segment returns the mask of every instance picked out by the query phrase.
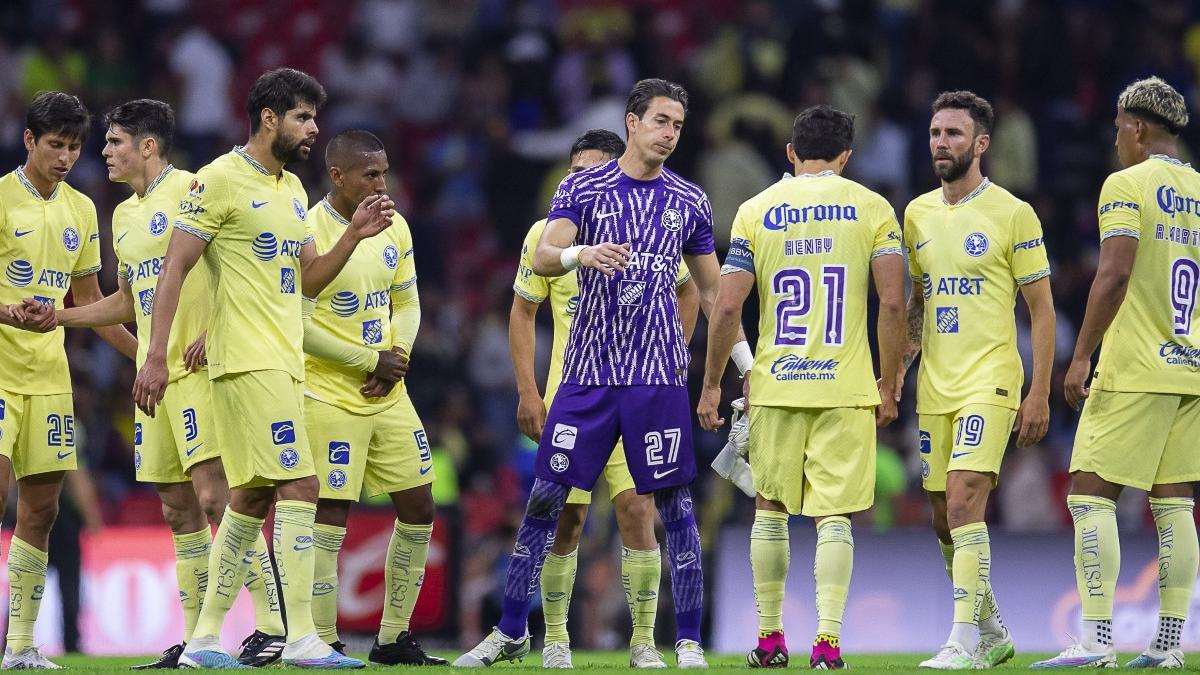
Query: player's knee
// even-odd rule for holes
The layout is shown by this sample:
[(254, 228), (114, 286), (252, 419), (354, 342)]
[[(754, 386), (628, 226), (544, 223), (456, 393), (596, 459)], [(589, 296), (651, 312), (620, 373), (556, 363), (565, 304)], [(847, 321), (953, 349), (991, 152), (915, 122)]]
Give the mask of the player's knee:
[(631, 548), (642, 550), (649, 549), (655, 545), (654, 528), (654, 500), (648, 496), (637, 495), (631, 489), (615, 500), (617, 522), (625, 545)]
[(35, 531), (48, 533), (56, 520), (59, 510), (58, 500), (47, 500), (42, 502), (27, 504), (23, 514), (24, 525)]
[(218, 525), (223, 517), (224, 511), (227, 505), (227, 500), (223, 494), (203, 493), (199, 493), (198, 497), (200, 508), (208, 522), (214, 525)]
[(572, 504), (564, 507), (559, 517), (556, 532), (556, 546), (565, 547), (570, 550), (574, 549), (581, 537), (588, 509), (586, 505)]

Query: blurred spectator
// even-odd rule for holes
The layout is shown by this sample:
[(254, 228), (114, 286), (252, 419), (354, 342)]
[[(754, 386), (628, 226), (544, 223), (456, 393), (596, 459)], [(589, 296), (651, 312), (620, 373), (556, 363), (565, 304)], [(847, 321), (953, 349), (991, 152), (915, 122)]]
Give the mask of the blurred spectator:
[[(202, 26), (196, 23), (185, 24), (170, 44), (169, 65), (171, 73), (179, 80), (179, 97), (176, 110), (178, 145), (188, 158), (187, 164), (194, 170), (217, 153), (231, 134), (235, 137), (245, 136), (243, 125), (230, 122), (242, 118), (231, 103), (233, 70), (233, 60), (217, 40)], [(244, 100), (245, 92), (240, 92), (238, 100)]]

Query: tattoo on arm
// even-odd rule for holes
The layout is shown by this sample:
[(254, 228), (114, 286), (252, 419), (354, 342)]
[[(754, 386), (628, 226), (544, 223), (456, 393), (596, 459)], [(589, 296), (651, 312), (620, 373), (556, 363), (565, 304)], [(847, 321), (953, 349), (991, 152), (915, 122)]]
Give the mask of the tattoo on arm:
[(909, 303), (907, 314), (907, 342), (902, 359), (902, 364), (905, 369), (911, 366), (917, 355), (921, 350), (923, 330), (924, 308), (924, 303), (923, 299), (915, 297)]

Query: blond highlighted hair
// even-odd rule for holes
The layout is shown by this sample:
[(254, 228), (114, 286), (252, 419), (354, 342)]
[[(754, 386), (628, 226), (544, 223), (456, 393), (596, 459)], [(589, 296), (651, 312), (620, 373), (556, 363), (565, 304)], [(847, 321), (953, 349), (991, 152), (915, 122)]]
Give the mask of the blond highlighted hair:
[(1178, 135), (1190, 120), (1184, 97), (1168, 83), (1157, 77), (1151, 77), (1133, 82), (1122, 91), (1118, 98), (1118, 107), (1128, 113), (1145, 118), (1164, 127), (1173, 135)]

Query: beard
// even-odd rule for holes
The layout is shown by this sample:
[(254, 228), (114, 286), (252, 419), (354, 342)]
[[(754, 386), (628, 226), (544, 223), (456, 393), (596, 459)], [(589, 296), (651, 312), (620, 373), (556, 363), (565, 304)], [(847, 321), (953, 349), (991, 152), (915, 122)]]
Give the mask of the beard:
[(953, 182), (962, 178), (968, 171), (975, 158), (976, 157), (973, 146), (961, 155), (957, 156), (950, 155), (949, 158), (951, 160), (949, 165), (939, 165), (936, 160), (947, 158), (944, 156), (935, 157), (934, 166), (934, 170), (939, 179), (946, 182)]
[(278, 160), (285, 164), (292, 163), (304, 159), (303, 148), (303, 139), (288, 139), (278, 135), (273, 141), (271, 147), (272, 155)]

